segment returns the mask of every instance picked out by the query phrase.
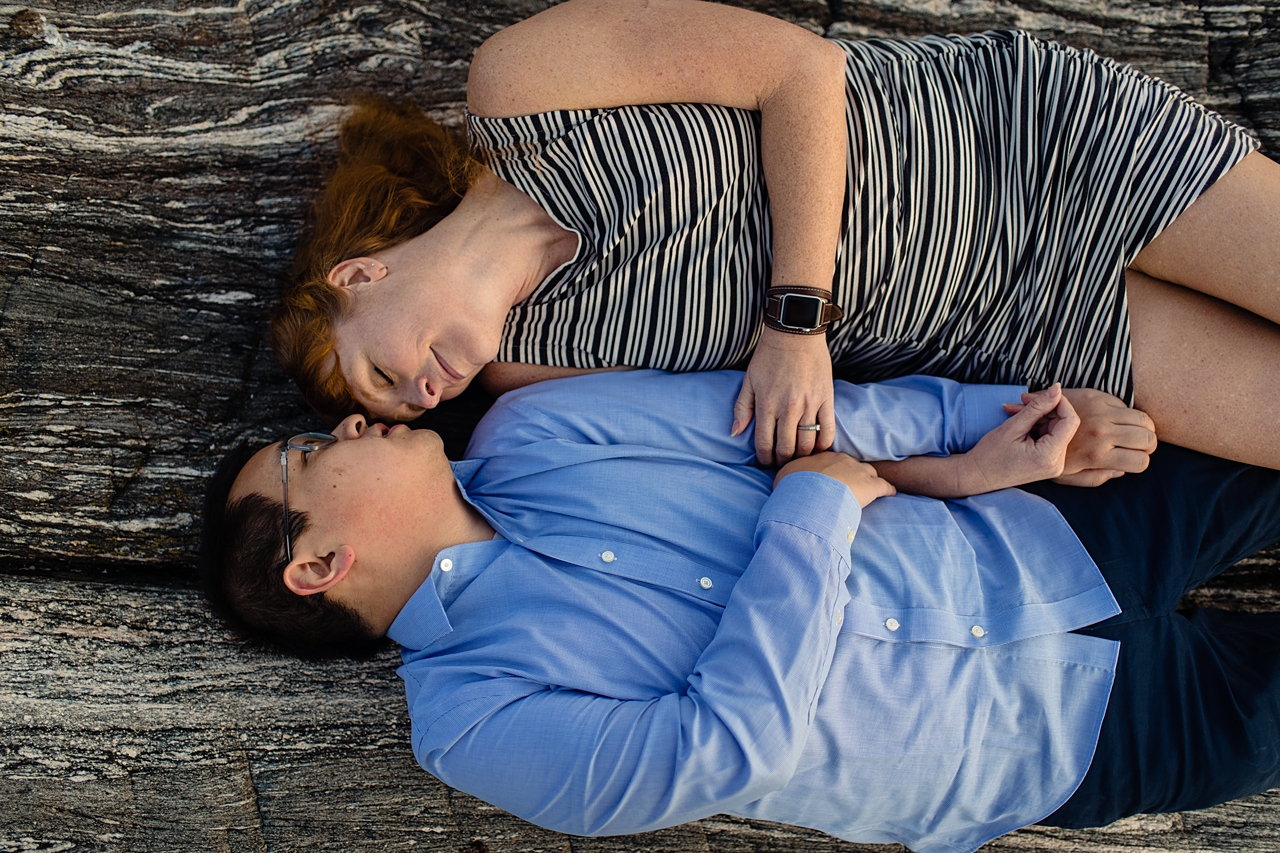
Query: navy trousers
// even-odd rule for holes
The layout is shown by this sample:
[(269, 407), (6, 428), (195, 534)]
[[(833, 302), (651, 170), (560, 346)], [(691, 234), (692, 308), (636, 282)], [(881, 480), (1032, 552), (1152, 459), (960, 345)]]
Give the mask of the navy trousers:
[(1233, 463), (1174, 446), (1161, 445), (1144, 474), (1124, 476), (1093, 490), (1039, 483), (1024, 488), (1053, 502), (1096, 562), (1124, 612), (1080, 632), (1121, 641), (1118, 668), (1093, 761), (1078, 791), (1042, 824), (1066, 827), (1101, 826), (1128, 815), (1198, 809), (1280, 786), (1280, 613), (1253, 614), (1205, 609), (1177, 612), (1179, 598), (1237, 561), (1280, 539), (1280, 472)]

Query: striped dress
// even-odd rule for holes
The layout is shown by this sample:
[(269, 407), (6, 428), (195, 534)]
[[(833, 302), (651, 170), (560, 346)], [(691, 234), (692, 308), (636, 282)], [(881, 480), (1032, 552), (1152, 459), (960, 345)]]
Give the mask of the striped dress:
[[(1124, 269), (1148, 242), (1257, 144), (1245, 133), (1159, 80), (1095, 55), (1011, 31), (978, 35), (838, 43), (847, 53), (847, 121), (850, 150), (846, 205), (832, 288), (847, 317), (828, 333), (837, 373), (860, 382), (920, 372), (968, 381), (1101, 388), (1132, 402), (1132, 380)], [(770, 272), (771, 229), (759, 152), (759, 115), (749, 111), (702, 104), (666, 104), (550, 113), (511, 118), (468, 117), (469, 134), (479, 155), (498, 175), (533, 197), (560, 225), (580, 235), (577, 254), (508, 314), (498, 360), (573, 367), (636, 366), (687, 372), (745, 365), (758, 338)]]

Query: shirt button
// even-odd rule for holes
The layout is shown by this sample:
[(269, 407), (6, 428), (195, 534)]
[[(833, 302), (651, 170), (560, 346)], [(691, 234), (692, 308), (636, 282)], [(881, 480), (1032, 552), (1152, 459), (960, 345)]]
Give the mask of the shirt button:
[(852, 543), (855, 537), (855, 533), (853, 529), (849, 529), (847, 533), (846, 539), (847, 543)]
[(700, 587), (705, 590), (713, 588), (713, 581), (709, 577), (705, 577), (700, 578), (698, 582)]
[(843, 613), (842, 612), (838, 613), (837, 612), (836, 620), (837, 624), (842, 623), (843, 619)]
[(900, 623), (895, 618), (889, 618), (884, 624), (887, 629), (891, 631), (896, 631), (900, 628)]
[(440, 569), (445, 572), (449, 571), (453, 568), (453, 564), (452, 559), (446, 558), (440, 561)]
[(980, 626), (975, 625), (970, 629), (970, 633), (976, 638), (982, 638), (985, 634), (985, 630)]
[(613, 562), (616, 558), (614, 552), (607, 550), (601, 554), (601, 558), (603, 562), (609, 563)]

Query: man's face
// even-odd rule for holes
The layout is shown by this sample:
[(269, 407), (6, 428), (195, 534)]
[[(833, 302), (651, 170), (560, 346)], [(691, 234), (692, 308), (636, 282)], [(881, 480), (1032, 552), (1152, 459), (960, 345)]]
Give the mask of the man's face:
[[(320, 554), (340, 544), (351, 545), (363, 561), (395, 566), (417, 558), (415, 531), (431, 530), (432, 516), (440, 511), (441, 501), (456, 497), (455, 482), (438, 435), (429, 430), (412, 430), (404, 425), (367, 424), (359, 415), (346, 418), (332, 433), (339, 440), (304, 457), (303, 450), (287, 452), (289, 513), (307, 511), (312, 525), (293, 545), (294, 556), (307, 549)], [(279, 501), (282, 495), (279, 442), (260, 450), (243, 468), (230, 491), (229, 502), (254, 492)]]

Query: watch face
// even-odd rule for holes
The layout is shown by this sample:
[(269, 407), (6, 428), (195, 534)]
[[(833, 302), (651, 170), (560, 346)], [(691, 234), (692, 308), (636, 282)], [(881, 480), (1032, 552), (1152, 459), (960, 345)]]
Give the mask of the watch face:
[(781, 297), (781, 310), (779, 320), (783, 325), (807, 329), (814, 329), (820, 325), (823, 302), (820, 298), (814, 296), (787, 294)]

